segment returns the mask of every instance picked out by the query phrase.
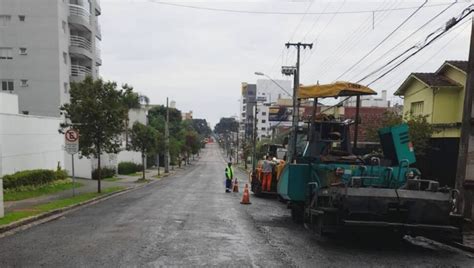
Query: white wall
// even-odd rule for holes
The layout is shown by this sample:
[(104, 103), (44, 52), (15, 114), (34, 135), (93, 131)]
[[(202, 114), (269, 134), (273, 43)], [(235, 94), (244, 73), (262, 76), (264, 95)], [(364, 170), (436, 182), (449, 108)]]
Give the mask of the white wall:
[(18, 114), (19, 112), (18, 100), (18, 96), (14, 94), (6, 93), (1, 93), (0, 91), (0, 113), (11, 114)]
[(58, 131), (60, 122), (60, 118), (21, 115), (17, 114), (8, 114), (0, 113), (0, 175), (10, 174), (18, 171), (30, 169), (57, 169), (58, 162), (64, 168), (64, 153), (63, 149), (64, 143), (64, 137)]
[(124, 151), (120, 151), (117, 158), (117, 163), (124, 162), (133, 162), (137, 164), (141, 164), (141, 154), (140, 152), (130, 151), (122, 150)]

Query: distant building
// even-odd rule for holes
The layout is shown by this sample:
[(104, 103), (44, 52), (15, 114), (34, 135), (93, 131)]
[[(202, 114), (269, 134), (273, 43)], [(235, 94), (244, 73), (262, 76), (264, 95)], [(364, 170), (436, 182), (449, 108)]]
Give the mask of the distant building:
[(433, 125), (437, 131), (432, 136), (430, 141), (431, 149), (424, 159), (418, 163), (426, 177), (439, 180), (441, 185), (445, 185), (453, 186), (456, 173), (456, 169), (463, 112), (466, 79), (467, 75), (467, 61), (445, 61), (438, 70), (432, 73), (411, 73), (394, 94), (404, 98), (403, 115), (409, 114), (426, 116), (429, 123)]
[(188, 111), (190, 112), (183, 112), (181, 113), (182, 119), (183, 120), (192, 120), (193, 118), (193, 111)]
[(176, 101), (172, 100), (171, 102), (170, 100), (169, 107), (175, 109), (176, 109)]
[[(387, 92), (386, 90), (382, 90), (380, 99), (374, 96), (368, 95), (370, 96), (361, 96), (360, 99), (360, 106), (363, 107), (390, 107), (390, 102), (387, 98)], [(343, 105), (347, 107), (356, 107), (356, 99), (357, 98), (353, 97), (346, 101), (345, 101)]]
[(19, 96), (19, 107), (21, 113), (48, 116), (59, 116), (59, 107), (63, 104), (69, 102), (70, 83), (74, 81), (81, 81), (87, 76), (98, 77), (99, 68), (102, 64), (99, 46), (101, 38), (101, 33), (98, 18), (102, 11), (98, 0), (20, 0), (0, 0), (0, 80), (2, 92), (11, 92)]
[(256, 98), (257, 90), (255, 84), (250, 84), (243, 82), (241, 85), (240, 113), (240, 133), (243, 138), (247, 139), (251, 139), (253, 134), (254, 118), (254, 107), (256, 102)]

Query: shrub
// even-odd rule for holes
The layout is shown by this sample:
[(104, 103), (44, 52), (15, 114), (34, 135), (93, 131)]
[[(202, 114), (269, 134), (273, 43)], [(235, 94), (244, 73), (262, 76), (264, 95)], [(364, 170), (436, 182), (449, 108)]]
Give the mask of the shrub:
[(68, 176), (66, 171), (62, 170), (54, 171), (52, 170), (38, 169), (35, 170), (30, 170), (20, 171), (13, 174), (3, 176), (3, 185), (5, 189), (13, 189), (22, 187), (27, 186), (34, 186), (46, 184), (58, 180), (65, 180)]
[[(101, 178), (109, 178), (114, 176), (115, 174), (115, 170), (114, 168), (104, 167), (102, 168), (101, 169)], [(94, 169), (92, 173), (92, 178), (93, 180), (97, 180), (98, 178), (98, 173), (99, 169)]]
[(137, 164), (133, 162), (120, 162), (118, 165), (118, 174), (126, 175), (135, 173), (141, 171), (143, 166), (141, 164)]

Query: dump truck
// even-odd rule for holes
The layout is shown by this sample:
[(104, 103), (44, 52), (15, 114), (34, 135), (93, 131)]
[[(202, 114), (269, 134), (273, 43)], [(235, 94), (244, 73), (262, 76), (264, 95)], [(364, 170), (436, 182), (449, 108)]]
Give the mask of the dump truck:
[[(357, 128), (358, 120), (329, 118), (321, 115), (312, 119), (311, 130), (303, 156), (296, 159), (291, 163), (287, 163), (279, 179), (278, 190), (280, 197), (288, 202), (292, 218), (296, 222), (303, 223), (319, 235), (335, 234), (348, 230), (366, 230), (388, 232), (404, 235), (423, 236), (439, 241), (462, 242), (462, 216), (455, 212), (455, 204), (458, 191), (445, 187), (441, 187), (437, 181), (425, 179), (419, 170), (412, 166), (416, 161), (413, 145), (410, 140), (408, 125), (404, 124), (379, 129), (379, 134), (383, 155), (377, 154), (361, 156), (353, 154), (354, 144), (351, 140), (351, 127)], [(345, 86), (332, 89), (327, 85), (322, 92), (319, 85), (312, 89), (315, 98), (373, 94), (373, 90), (346, 82)], [(306, 96), (313, 96), (309, 93), (305, 92)]]

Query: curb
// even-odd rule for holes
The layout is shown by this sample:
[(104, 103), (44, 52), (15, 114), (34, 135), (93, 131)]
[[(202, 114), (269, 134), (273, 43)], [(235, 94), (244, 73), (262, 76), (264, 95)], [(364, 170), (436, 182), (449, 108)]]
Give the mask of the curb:
[(453, 242), (455, 243), (450, 243), (448, 244), (459, 249), (472, 253), (474, 253), (474, 247), (469, 246), (461, 243)]

